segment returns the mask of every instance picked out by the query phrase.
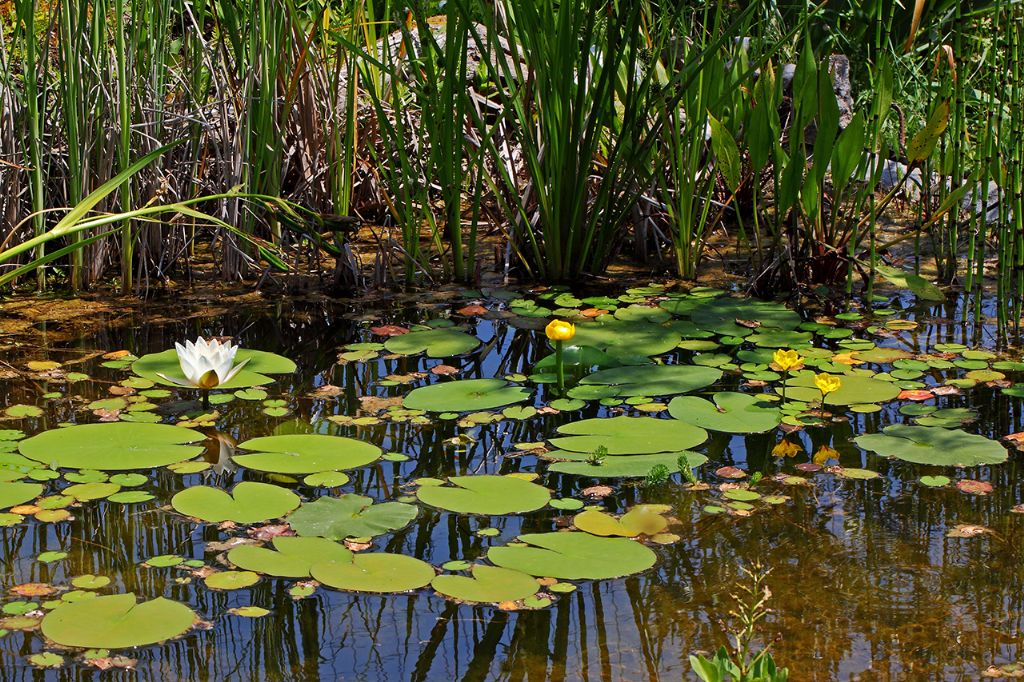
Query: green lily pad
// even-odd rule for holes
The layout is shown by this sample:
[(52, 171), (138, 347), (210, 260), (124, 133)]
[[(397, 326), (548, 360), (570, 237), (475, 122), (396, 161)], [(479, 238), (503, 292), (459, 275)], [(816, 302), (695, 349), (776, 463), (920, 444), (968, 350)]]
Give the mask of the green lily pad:
[[(664, 466), (671, 474), (681, 471), (679, 461), (681, 456), (685, 458), (686, 466), (692, 469), (707, 462), (707, 457), (699, 453), (688, 451), (681, 452), (629, 455), (609, 456), (597, 463), (586, 461), (587, 457), (580, 457), (580, 453), (573, 453), (566, 451), (552, 451), (544, 455), (545, 458), (568, 460), (555, 462), (547, 469), (552, 472), (599, 478), (623, 478), (646, 477), (654, 468)], [(568, 459), (575, 454), (578, 459)]]
[(428, 505), (449, 511), (466, 514), (500, 515), (532, 511), (545, 506), (550, 499), (550, 492), (547, 488), (514, 476), (486, 475), (454, 476), (447, 480), (452, 485), (420, 487), (416, 492), (420, 501)]
[(617, 388), (617, 396), (660, 396), (687, 393), (713, 384), (723, 376), (721, 370), (715, 368), (695, 365), (647, 365), (636, 367), (622, 367), (598, 371), (582, 379), (580, 383), (613, 386)]
[(117, 422), (78, 425), (46, 431), (19, 443), (19, 451), (27, 458), (60, 468), (88, 469), (109, 471), (143, 469), (165, 466), (191, 459), (203, 451), (204, 447), (187, 445), (205, 440), (205, 435), (194, 430), (162, 424)]
[(44, 488), (43, 485), (36, 483), (12, 482), (0, 482), (0, 510), (16, 506), (32, 500), (42, 494)]
[[(840, 376), (841, 384), (839, 389), (827, 395), (825, 405), (845, 406), (855, 404), (868, 404), (885, 402), (896, 399), (901, 389), (893, 383), (880, 380), (864, 374), (848, 374)], [(811, 371), (792, 376), (787, 383), (786, 392), (786, 399), (807, 402), (817, 402), (821, 400), (821, 393), (814, 383), (814, 375)], [(780, 382), (775, 389), (777, 393), (782, 394), (782, 385)]]
[(431, 330), (416, 331), (389, 338), (384, 345), (385, 349), (391, 353), (403, 355), (416, 355), (425, 352), (430, 358), (443, 358), (462, 355), (475, 349), (481, 343), (476, 337), (454, 329), (429, 329)]
[(300, 537), (278, 536), (273, 539), (274, 549), (249, 545), (240, 545), (230, 550), (227, 555), (228, 562), (241, 569), (278, 577), (308, 578), (313, 564), (324, 561), (351, 562), (352, 552), (342, 545), (332, 540), (320, 537)]
[(663, 326), (648, 322), (619, 320), (611, 316), (605, 315), (593, 322), (582, 322), (576, 325), (576, 333), (573, 341), (576, 345), (593, 347), (605, 352), (617, 361), (630, 360), (638, 356), (642, 362), (643, 358), (663, 354), (675, 349), (682, 337), (676, 332)]
[[(248, 360), (244, 368), (229, 381), (216, 387), (225, 389), (244, 388), (272, 383), (274, 379), (266, 374), (291, 374), (297, 369), (294, 362), (282, 356), (267, 352), (243, 348), (238, 350), (234, 360), (236, 364)], [(161, 374), (185, 382), (185, 377), (181, 369), (176, 350), (172, 348), (162, 352), (146, 355), (135, 361), (131, 367), (134, 373), (155, 383), (167, 386), (177, 386), (173, 381), (163, 378)]]
[(523, 544), (491, 548), (486, 556), (495, 565), (540, 577), (551, 577), (561, 579), (608, 579), (642, 572), (655, 564), (656, 556), (653, 551), (641, 544), (630, 539), (597, 537), (584, 532), (553, 532), (521, 535), (518, 539)]
[(429, 564), (418, 559), (404, 555), (384, 553), (359, 553), (353, 555), (352, 561), (324, 561), (314, 564), (311, 569), (312, 577), (320, 583), (341, 590), (378, 593), (405, 592), (421, 588), (429, 584), (435, 576), (434, 568)]
[(487, 410), (502, 407), (527, 400), (533, 391), (523, 387), (510, 385), (501, 379), (471, 379), (463, 380), (447, 381), (417, 388), (406, 395), (403, 402), (406, 408), (435, 412), (458, 412)]
[(120, 486), (114, 483), (102, 482), (104, 483), (83, 483), (70, 486), (62, 491), (62, 494), (69, 496), (78, 501), (86, 501), (106, 498), (116, 493), (120, 490)]
[(562, 436), (549, 439), (555, 447), (572, 452), (591, 453), (602, 447), (611, 455), (649, 454), (663, 452), (677, 452), (703, 443), (707, 438), (707, 433), (704, 429), (675, 420), (640, 417), (620, 417), (587, 419), (560, 426), (558, 431)]
[(880, 433), (863, 435), (854, 439), (858, 446), (888, 457), (895, 457), (905, 461), (922, 464), (964, 467), (1003, 463), (1008, 459), (1007, 450), (997, 442), (982, 436), (940, 427), (914, 426), (895, 424), (887, 427)]
[(951, 483), (951, 479), (945, 476), (939, 475), (935, 476), (922, 476), (920, 479), (921, 484), (928, 487), (943, 487), (948, 485)]
[(205, 577), (204, 582), (208, 588), (216, 590), (229, 590), (242, 589), (256, 584), (259, 580), (259, 575), (251, 571), (239, 571), (228, 570), (224, 571), (218, 571), (210, 574)]
[(207, 486), (196, 486), (185, 489), (175, 494), (171, 501), (173, 508), (181, 514), (210, 522), (232, 521), (244, 524), (258, 523), (282, 517), (298, 507), (300, 503), (299, 497), (291, 491), (278, 486), (264, 483), (245, 481), (236, 485), (231, 494), (221, 489)]
[(288, 517), (288, 522), (297, 534), (339, 540), (351, 537), (371, 537), (402, 528), (415, 518), (418, 510), (415, 506), (398, 502), (374, 504), (372, 498), (354, 494), (345, 494), (338, 497), (321, 497), (304, 505)]
[(267, 472), (293, 474), (308, 474), (357, 468), (376, 461), (381, 456), (381, 450), (372, 444), (350, 438), (324, 435), (304, 434), (261, 437), (242, 442), (237, 447), (243, 450), (256, 451), (252, 454), (238, 454), (233, 457), (234, 462), (246, 468)]
[(779, 409), (767, 406), (755, 396), (736, 392), (720, 392), (712, 396), (713, 402), (694, 396), (679, 396), (670, 401), (668, 408), (669, 414), (680, 421), (709, 430), (730, 433), (759, 433), (768, 431), (778, 426), (781, 420), (781, 413)]
[(635, 537), (641, 534), (651, 536), (664, 531), (668, 525), (667, 519), (648, 505), (638, 505), (618, 519), (611, 515), (604, 512), (593, 510), (581, 512), (573, 518), (573, 525), (580, 530), (594, 535), (601, 536)]
[(539, 585), (534, 577), (516, 570), (476, 564), (470, 569), (473, 577), (454, 575), (438, 575), (430, 582), (433, 589), (445, 596), (465, 602), (484, 603), (496, 603), (508, 601), (517, 601), (534, 595), (539, 590)]
[(64, 604), (47, 614), (41, 622), (42, 633), (51, 641), (69, 647), (114, 649), (140, 646), (164, 641), (182, 634), (191, 628), (196, 618), (195, 613), (185, 604), (161, 598), (139, 603), (133, 593), (99, 596), (93, 599)]

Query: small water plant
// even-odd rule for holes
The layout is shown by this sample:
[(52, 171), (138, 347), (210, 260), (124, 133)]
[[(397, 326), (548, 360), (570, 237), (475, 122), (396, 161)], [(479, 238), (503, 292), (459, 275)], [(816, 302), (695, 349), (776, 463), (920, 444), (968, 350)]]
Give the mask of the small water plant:
[(739, 592), (731, 595), (736, 604), (735, 610), (728, 612), (737, 622), (737, 628), (729, 633), (733, 641), (732, 652), (723, 644), (711, 658), (692, 654), (689, 658), (690, 665), (699, 678), (705, 682), (787, 682), (789, 669), (777, 667), (767, 647), (753, 654), (756, 625), (772, 611), (766, 605), (772, 593), (765, 582), (771, 571), (756, 563), (752, 569), (741, 568), (749, 581), (738, 585)]

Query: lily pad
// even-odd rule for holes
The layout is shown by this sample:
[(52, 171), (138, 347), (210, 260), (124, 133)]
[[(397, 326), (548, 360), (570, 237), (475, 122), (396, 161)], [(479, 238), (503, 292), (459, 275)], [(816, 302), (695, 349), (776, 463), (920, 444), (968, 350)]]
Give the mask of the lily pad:
[(63, 646), (86, 648), (103, 648), (112, 649), (134, 647), (161, 642), (182, 634), (191, 628), (196, 618), (195, 613), (185, 604), (161, 598), (139, 603), (133, 593), (99, 596), (92, 599), (63, 604), (46, 615), (42, 621), (42, 633), (50, 640)]
[[(856, 404), (868, 404), (886, 402), (894, 399), (900, 394), (900, 388), (892, 382), (883, 381), (864, 374), (846, 374), (841, 376), (841, 387), (826, 396), (825, 404), (840, 406)], [(794, 376), (787, 382), (786, 393), (787, 400), (795, 400), (807, 402), (817, 402), (821, 400), (821, 393), (814, 383), (814, 375), (811, 371)], [(781, 381), (775, 388), (778, 393), (782, 393)]]
[(259, 580), (259, 575), (251, 571), (236, 571), (228, 570), (226, 571), (217, 571), (206, 576), (204, 580), (207, 587), (216, 590), (233, 590), (246, 588), (256, 584)]
[(510, 385), (502, 379), (472, 379), (464, 380), (447, 381), (417, 388), (406, 395), (403, 402), (406, 408), (436, 412), (458, 412), (488, 410), (528, 400), (532, 392), (527, 388)]
[(352, 552), (337, 542), (320, 537), (300, 537), (278, 536), (273, 539), (273, 549), (249, 545), (240, 545), (230, 550), (227, 555), (228, 562), (239, 568), (278, 577), (287, 577), (302, 578), (309, 577), (311, 568), (314, 563), (326, 561), (351, 562)]
[(12, 482), (0, 482), (0, 510), (5, 509), (19, 505), (34, 499), (43, 493), (43, 485), (36, 483)]
[(642, 534), (650, 536), (662, 532), (667, 528), (668, 522), (662, 515), (648, 505), (640, 505), (635, 507), (618, 519), (611, 515), (601, 511), (591, 510), (582, 512), (574, 517), (573, 524), (577, 528), (593, 535), (602, 536), (634, 537)]
[[(697, 452), (686, 451), (682, 452), (630, 455), (609, 456), (597, 463), (588, 462), (583, 459), (572, 461), (559, 461), (552, 464), (548, 470), (553, 472), (597, 478), (627, 478), (646, 477), (655, 467), (665, 467), (671, 474), (681, 471), (679, 463), (680, 457), (685, 458), (686, 466), (692, 469), (707, 462), (707, 457)], [(579, 454), (563, 451), (556, 451), (545, 454), (545, 457), (558, 458), (566, 455)]]
[(476, 564), (470, 569), (473, 577), (454, 575), (438, 575), (430, 582), (433, 589), (445, 596), (462, 601), (480, 603), (495, 603), (521, 600), (533, 595), (539, 590), (539, 585), (534, 577), (516, 570)]
[(457, 513), (470, 514), (500, 515), (532, 511), (545, 506), (550, 499), (550, 492), (547, 488), (514, 476), (486, 475), (456, 476), (448, 478), (449, 486), (431, 486), (418, 488), (417, 495), (420, 501), (428, 505)]
[(885, 428), (881, 434), (869, 434), (856, 437), (855, 442), (861, 447), (887, 457), (894, 457), (909, 462), (932, 465), (967, 467), (1002, 463), (1008, 459), (1007, 450), (998, 442), (979, 435), (941, 427), (915, 426), (896, 424)]
[(300, 498), (290, 490), (274, 485), (264, 483), (245, 481), (236, 485), (231, 494), (221, 489), (207, 486), (196, 486), (185, 489), (175, 494), (170, 502), (175, 510), (184, 515), (215, 523), (230, 521), (245, 524), (259, 523), (284, 516), (299, 506)]
[(314, 564), (311, 569), (312, 577), (323, 584), (337, 589), (361, 592), (383, 593), (411, 591), (428, 585), (435, 576), (434, 568), (429, 564), (416, 558), (398, 554), (380, 553), (361, 553), (353, 555), (352, 561), (324, 561)]
[(402, 355), (416, 355), (425, 352), (430, 358), (445, 358), (465, 354), (476, 348), (480, 342), (476, 337), (454, 329), (429, 329), (431, 330), (416, 331), (389, 338), (384, 345), (385, 349), (390, 352)]
[(486, 557), (497, 566), (516, 570), (535, 576), (551, 577), (561, 579), (608, 579), (641, 572), (653, 566), (656, 560), (655, 553), (643, 545), (630, 539), (597, 537), (584, 532), (553, 532), (521, 535), (518, 539), (522, 544), (491, 548)]
[(576, 324), (576, 334), (573, 340), (576, 345), (589, 346), (604, 351), (618, 361), (639, 357), (640, 361), (647, 357), (663, 354), (673, 350), (682, 338), (678, 333), (666, 327), (649, 322), (625, 321), (606, 315), (593, 322)]
[(637, 367), (621, 367), (598, 371), (583, 378), (580, 383), (584, 385), (590, 384), (615, 386), (619, 396), (660, 396), (687, 393), (710, 385), (721, 379), (722, 371), (716, 368), (693, 365), (646, 365)]
[(549, 439), (554, 446), (563, 450), (584, 453), (592, 453), (602, 446), (609, 455), (649, 454), (663, 452), (677, 452), (699, 445), (707, 439), (707, 432), (701, 428), (675, 420), (640, 417), (620, 417), (587, 419), (563, 425), (557, 431), (564, 436)]
[(256, 452), (252, 454), (240, 454), (233, 457), (234, 462), (247, 468), (266, 472), (292, 474), (307, 474), (352, 469), (372, 463), (381, 456), (381, 450), (372, 444), (350, 438), (324, 435), (304, 434), (271, 436), (252, 439), (239, 444), (237, 448)]
[(76, 425), (47, 431), (19, 442), (19, 450), (26, 457), (55, 467), (111, 471), (155, 468), (189, 460), (202, 452), (204, 447), (187, 445), (204, 440), (206, 436), (194, 430), (163, 424), (117, 422)]
[(287, 520), (296, 533), (302, 536), (314, 536), (337, 540), (342, 540), (349, 537), (372, 537), (404, 527), (417, 516), (417, 508), (413, 505), (397, 502), (374, 504), (372, 498), (354, 494), (345, 494), (338, 497), (321, 497), (304, 505), (289, 516)]
[(668, 408), (669, 414), (680, 421), (709, 430), (730, 433), (762, 433), (775, 428), (781, 422), (781, 413), (779, 409), (767, 406), (755, 396), (736, 392), (722, 392), (712, 395), (713, 402), (694, 396), (679, 396), (670, 401)]
[[(248, 360), (247, 364), (230, 380), (216, 387), (225, 389), (244, 388), (272, 383), (274, 379), (266, 374), (289, 374), (297, 370), (294, 362), (282, 356), (268, 352), (242, 348), (238, 350), (235, 359), (236, 364)], [(185, 381), (176, 350), (172, 348), (162, 352), (146, 355), (132, 363), (132, 371), (136, 374), (164, 386), (177, 386), (174, 382), (164, 378), (161, 374), (178, 380)]]

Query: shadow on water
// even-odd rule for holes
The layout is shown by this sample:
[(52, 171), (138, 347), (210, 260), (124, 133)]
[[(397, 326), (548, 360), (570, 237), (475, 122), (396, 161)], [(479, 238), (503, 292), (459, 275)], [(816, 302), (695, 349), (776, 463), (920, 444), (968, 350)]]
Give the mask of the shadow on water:
[[(1023, 499), (1018, 457), (1003, 465), (979, 468), (971, 476), (991, 482), (995, 492), (983, 497), (907, 484), (938, 470), (870, 456), (849, 440), (902, 419), (892, 406), (873, 414), (851, 414), (848, 421), (794, 435), (808, 453), (829, 442), (840, 451), (843, 466), (872, 468), (883, 476), (873, 481), (842, 480), (820, 473), (812, 486), (787, 487), (788, 502), (746, 518), (702, 513), (706, 498), (673, 482), (649, 491), (627, 483), (602, 502), (614, 512), (642, 500), (671, 504), (680, 524), (681, 542), (658, 549), (659, 562), (644, 575), (581, 584), (546, 610), (517, 612), (451, 603), (425, 590), (410, 595), (370, 596), (319, 589), (309, 598), (293, 600), (289, 580), (265, 578), (252, 588), (216, 593), (178, 569), (140, 567), (145, 558), (172, 552), (218, 565), (206, 545), (231, 535), (213, 526), (197, 526), (164, 507), (175, 491), (202, 483), (229, 487), (236, 480), (264, 478), (257, 472), (237, 470), (183, 475), (158, 469), (145, 489), (157, 494), (152, 503), (124, 506), (98, 500), (78, 508), (71, 523), (27, 523), (0, 529), (3, 587), (31, 581), (62, 583), (87, 572), (112, 577), (111, 592), (132, 591), (144, 598), (164, 596), (188, 603), (211, 627), (135, 652), (137, 670), (97, 672), (76, 663), (51, 672), (31, 669), (25, 657), (44, 648), (37, 632), (13, 632), (0, 639), (1, 680), (479, 680), (669, 680), (689, 676), (688, 654), (724, 643), (721, 620), (727, 617), (741, 568), (759, 562), (771, 568), (772, 612), (760, 633), (795, 679), (976, 679), (986, 667), (1023, 658), (1021, 629), (1024, 595), (1022, 516), (1011, 511)], [(243, 346), (277, 352), (298, 362), (296, 375), (271, 387), (271, 396), (287, 400), (290, 416), (266, 417), (259, 402), (233, 401), (217, 427), (237, 441), (269, 433), (313, 432), (352, 436), (413, 457), (358, 470), (345, 488), (381, 500), (401, 495), (417, 477), (543, 470), (544, 466), (513, 444), (544, 440), (560, 423), (608, 413), (594, 402), (581, 412), (543, 415), (528, 421), (509, 420), (468, 429), (440, 420), (426, 426), (384, 421), (357, 426), (331, 423), (329, 416), (358, 414), (364, 396), (401, 397), (408, 386), (379, 384), (384, 377), (421, 372), (441, 362), (420, 357), (337, 363), (339, 346), (369, 339), (368, 318), (403, 324), (445, 314), (450, 306), (408, 306), (373, 313), (346, 306), (292, 302), (272, 308), (243, 306), (212, 318), (177, 306), (158, 316), (159, 306), (79, 338), (5, 358), (12, 365), (43, 357), (67, 361), (93, 350), (159, 351), (195, 335), (234, 335)], [(507, 517), (462, 516), (421, 508), (419, 518), (399, 532), (377, 538), (378, 548), (415, 556), (436, 565), (455, 559), (473, 559), (524, 531), (548, 531), (566, 523), (554, 509)], [(443, 361), (460, 367), (462, 379), (524, 372), (545, 353), (541, 335), (499, 319), (474, 322), (485, 349), (470, 356)], [(901, 317), (918, 320), (920, 327), (885, 343), (923, 353), (939, 342), (992, 346), (991, 329), (963, 323), (962, 300), (923, 309), (895, 299)], [(126, 375), (93, 358), (75, 367), (94, 379), (69, 386), (63, 399), (49, 400), (44, 416), (11, 425), (35, 433), (65, 421), (94, 420), (84, 406)], [(784, 461), (773, 458), (774, 436), (715, 436), (702, 447), (711, 459), (707, 472), (727, 463), (771, 475), (810, 458), (805, 453)], [(972, 430), (994, 438), (1024, 430), (1021, 401), (984, 387), (944, 399), (944, 406), (977, 408), (982, 414)], [(50, 387), (12, 379), (3, 382), (2, 406), (39, 402)], [(596, 480), (549, 474), (543, 482), (563, 496), (576, 496)], [(968, 540), (945, 536), (958, 523), (982, 524), (993, 533)], [(271, 614), (257, 620), (233, 616), (227, 610), (248, 605), (264, 606)], [(34, 560), (38, 553), (59, 548), (71, 555), (51, 565)], [(337, 397), (312, 398), (312, 391), (328, 384), (342, 389)], [(482, 537), (475, 532), (490, 525), (500, 529), (497, 537)], [(452, 443), (460, 432), (472, 435), (470, 442)], [(312, 488), (291, 484), (308, 497)]]

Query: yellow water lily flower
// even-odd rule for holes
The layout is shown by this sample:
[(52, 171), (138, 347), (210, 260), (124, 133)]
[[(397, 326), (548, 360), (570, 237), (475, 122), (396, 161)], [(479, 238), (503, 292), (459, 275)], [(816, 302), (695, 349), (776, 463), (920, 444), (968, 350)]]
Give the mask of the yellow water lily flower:
[(773, 363), (783, 371), (787, 372), (792, 369), (796, 368), (802, 364), (802, 358), (796, 350), (786, 350), (778, 349), (773, 354)]
[(837, 376), (825, 373), (820, 373), (815, 376), (814, 381), (815, 385), (821, 392), (823, 397), (830, 393), (839, 389), (842, 384), (841, 379)]
[(802, 448), (797, 444), (783, 438), (773, 449), (772, 452), (773, 456), (780, 457), (792, 457), (801, 452)]
[(546, 326), (545, 332), (548, 339), (552, 341), (570, 341), (575, 335), (575, 326), (571, 323), (563, 320), (555, 319)]

